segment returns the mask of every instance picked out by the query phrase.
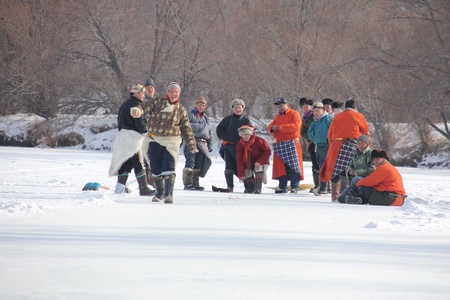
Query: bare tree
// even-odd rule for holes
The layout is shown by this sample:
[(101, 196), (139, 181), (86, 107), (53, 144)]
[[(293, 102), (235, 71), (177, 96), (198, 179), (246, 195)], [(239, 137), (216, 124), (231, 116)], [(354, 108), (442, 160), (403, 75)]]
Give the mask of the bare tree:
[(59, 79), (60, 71), (55, 63), (57, 42), (60, 37), (55, 31), (58, 25), (58, 19), (54, 17), (54, 12), (60, 7), (56, 5), (48, 8), (47, 1), (43, 0), (31, 1), (8, 1), (4, 0), (2, 4), (2, 10), (0, 14), (0, 24), (2, 35), (2, 47), (0, 67), (0, 80), (3, 93), (0, 108), (0, 114), (7, 114), (19, 112), (29, 112), (34, 113), (45, 118), (54, 117), (58, 111), (57, 102), (62, 90)]

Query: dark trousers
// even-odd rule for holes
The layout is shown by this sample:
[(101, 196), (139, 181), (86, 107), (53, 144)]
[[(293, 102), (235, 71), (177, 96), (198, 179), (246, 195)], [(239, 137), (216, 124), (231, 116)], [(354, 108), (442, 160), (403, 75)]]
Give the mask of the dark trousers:
[(280, 189), (284, 189), (287, 187), (287, 183), (289, 179), (291, 182), (291, 188), (293, 188), (298, 189), (300, 180), (300, 175), (292, 170), (286, 163), (285, 165), (286, 173), (287, 175), (282, 176), (276, 179), (280, 180), (279, 181), (279, 187)]
[(156, 142), (151, 142), (149, 145), (149, 149), (150, 165), (152, 174), (157, 175), (167, 175), (175, 173), (175, 162), (173, 156), (168, 152), (167, 148)]
[(143, 164), (142, 159), (139, 153), (135, 153), (135, 154), (122, 164), (121, 168), (119, 169), (118, 174), (129, 173), (130, 173), (133, 168), (135, 173), (136, 174), (140, 173), (143, 169), (142, 162)]
[(318, 172), (320, 169), (318, 161), (316, 154), (316, 150), (315, 149), (316, 145), (315, 144), (311, 142), (307, 150), (310, 155), (311, 159), (312, 167), (312, 171), (314, 172)]
[(228, 144), (226, 145), (221, 147), (219, 151), (219, 152), (221, 156), (225, 162), (225, 170), (232, 170), (237, 177), (236, 151), (236, 146), (233, 144)]

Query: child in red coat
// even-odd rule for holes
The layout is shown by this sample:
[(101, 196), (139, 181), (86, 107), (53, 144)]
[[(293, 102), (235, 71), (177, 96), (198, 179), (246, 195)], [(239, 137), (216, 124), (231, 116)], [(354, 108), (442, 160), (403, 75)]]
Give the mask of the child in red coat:
[(264, 177), (264, 173), (270, 163), (269, 160), (271, 154), (271, 150), (267, 142), (262, 138), (255, 135), (255, 128), (250, 125), (243, 125), (238, 130), (239, 135), (241, 137), (236, 147), (237, 152), (236, 159), (239, 180), (244, 182), (245, 188), (245, 193), (251, 193), (260, 194), (262, 189), (262, 185)]

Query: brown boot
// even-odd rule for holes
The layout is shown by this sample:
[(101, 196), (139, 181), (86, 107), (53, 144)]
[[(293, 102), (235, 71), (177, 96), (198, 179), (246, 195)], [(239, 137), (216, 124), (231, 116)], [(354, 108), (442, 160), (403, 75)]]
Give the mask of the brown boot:
[(340, 182), (336, 183), (333, 183), (332, 181), (331, 185), (332, 197), (332, 202), (337, 202), (338, 200), (339, 193), (340, 189)]
[(199, 177), (201, 170), (199, 169), (193, 169), (193, 188), (196, 190), (201, 191), (205, 190), (205, 188), (199, 185)]
[(193, 170), (194, 169), (185, 167), (184, 169), (183, 167), (183, 173), (182, 178), (183, 180), (184, 190), (194, 190), (193, 179)]
[(257, 172), (255, 175), (255, 194), (261, 194), (262, 188), (263, 176), (264, 176), (263, 172)]

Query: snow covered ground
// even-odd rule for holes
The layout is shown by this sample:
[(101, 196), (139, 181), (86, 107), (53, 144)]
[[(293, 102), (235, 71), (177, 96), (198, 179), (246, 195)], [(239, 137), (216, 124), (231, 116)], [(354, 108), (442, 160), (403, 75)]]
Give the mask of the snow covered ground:
[[(399, 168), (409, 197), (403, 207), (358, 206), (331, 203), (329, 195), (317, 197), (305, 191), (294, 194), (276, 195), (268, 186), (277, 186), (277, 181), (271, 181), (261, 195), (243, 194), (243, 185), (235, 181), (237, 192), (230, 194), (211, 192), (211, 185), (224, 186), (223, 162), (216, 154), (208, 176), (200, 181), (207, 191), (183, 191), (180, 175), (176, 181), (173, 205), (150, 202), (150, 198), (138, 197), (137, 182), (131, 177), (130, 186), (133, 192), (128, 195), (114, 195), (111, 190), (81, 191), (86, 182), (96, 181), (113, 188), (116, 180), (107, 176), (111, 153), (96, 151), (0, 147), (0, 299), (209, 299), (450, 299), (450, 170)], [(306, 183), (312, 183), (310, 165), (306, 163)], [(177, 169), (179, 176), (185, 160), (181, 155)]]

